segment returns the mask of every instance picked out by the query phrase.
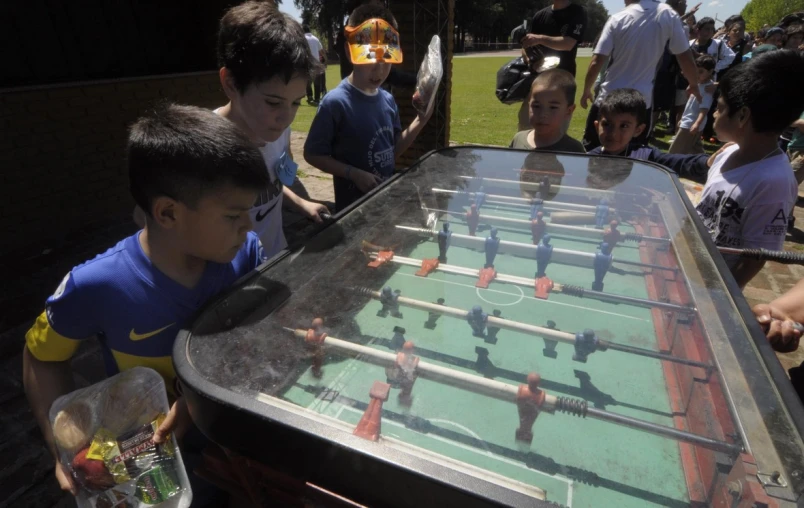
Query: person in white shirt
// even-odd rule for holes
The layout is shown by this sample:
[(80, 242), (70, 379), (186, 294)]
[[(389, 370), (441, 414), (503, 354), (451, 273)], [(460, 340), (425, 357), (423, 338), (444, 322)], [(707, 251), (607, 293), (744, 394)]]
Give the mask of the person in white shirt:
[[(804, 111), (804, 96), (800, 92), (800, 83), (804, 81), (804, 55), (791, 51), (775, 51), (760, 55), (730, 70), (721, 81), (714, 128), (719, 138), (730, 143), (722, 148), (713, 159), (706, 183), (696, 210), (717, 245), (734, 248), (779, 250), (783, 247), (789, 215), (797, 199), (797, 184), (788, 158), (778, 145), (779, 134)], [(723, 256), (740, 288), (744, 287), (764, 266), (764, 261), (732, 256)]]
[[(603, 29), (588, 70), (583, 94), (581, 98), (581, 106), (586, 109), (594, 97), (593, 88), (596, 77), (607, 62), (608, 68), (599, 93), (589, 112), (583, 144), (588, 151), (600, 145), (594, 123), (597, 119), (599, 104), (609, 91), (622, 88), (636, 89), (643, 95), (648, 109), (645, 113), (644, 122), (650, 122), (654, 82), (658, 65), (666, 46), (677, 59), (683, 75), (694, 84), (697, 80), (697, 68), (680, 17), (672, 7), (654, 0), (626, 0), (626, 6), (624, 10), (610, 17)], [(643, 144), (647, 141), (649, 128), (637, 141)], [(700, 96), (697, 86), (690, 89), (692, 95)]]
[(670, 146), (669, 153), (674, 154), (705, 154), (701, 139), (701, 133), (706, 125), (709, 113), (713, 100), (713, 94), (707, 91), (709, 85), (713, 84), (712, 77), (714, 73), (715, 63), (714, 59), (708, 55), (701, 55), (695, 60), (698, 68), (698, 79), (697, 84), (703, 100), (699, 101), (696, 97), (690, 96), (682, 116), (678, 132)]
[[(313, 104), (317, 104), (320, 100), (322, 93), (325, 89), (326, 78), (325, 73), (323, 73), (307, 84), (307, 102)], [(310, 48), (311, 53), (316, 61), (322, 62), (326, 62), (326, 54), (320, 41), (316, 36), (311, 33), (309, 25), (305, 24), (303, 27), (305, 37)]]

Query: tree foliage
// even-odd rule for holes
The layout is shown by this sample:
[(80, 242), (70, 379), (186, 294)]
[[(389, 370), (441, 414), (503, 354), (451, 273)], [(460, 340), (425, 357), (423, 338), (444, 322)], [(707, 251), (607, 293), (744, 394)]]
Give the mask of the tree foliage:
[(746, 29), (749, 31), (757, 31), (767, 24), (774, 27), (785, 15), (800, 11), (804, 11), (804, 0), (751, 0), (744, 8), (741, 14), (746, 21)]

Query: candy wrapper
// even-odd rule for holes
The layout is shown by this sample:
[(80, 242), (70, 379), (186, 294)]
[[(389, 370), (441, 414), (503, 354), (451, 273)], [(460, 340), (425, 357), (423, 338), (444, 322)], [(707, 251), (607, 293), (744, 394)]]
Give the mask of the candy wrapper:
[(163, 378), (151, 369), (139, 367), (124, 372), (95, 385), (73, 392), (56, 400), (51, 407), (49, 416), (61, 462), (67, 465), (79, 490), (76, 498), (79, 508), (141, 508), (155, 506), (162, 508), (185, 508), (191, 505), (192, 494), (179, 450), (171, 435), (164, 444), (156, 445), (153, 441), (154, 432), (164, 420), (169, 408)]
[(436, 92), (443, 76), (443, 68), (441, 54), (441, 43), (438, 35), (434, 35), (431, 40), (426, 54), (418, 73), (416, 91), (413, 96), (412, 103), (417, 112), (421, 115), (425, 115), (432, 105), (435, 99)]

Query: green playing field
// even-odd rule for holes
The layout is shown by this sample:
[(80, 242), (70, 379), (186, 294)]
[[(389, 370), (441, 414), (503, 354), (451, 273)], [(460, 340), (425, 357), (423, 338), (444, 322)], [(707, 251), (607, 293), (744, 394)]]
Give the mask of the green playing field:
[[(688, 506), (689, 500), (677, 442), (606, 422), (559, 413), (539, 415), (533, 427), (534, 439), (529, 447), (517, 442), (514, 433), (519, 424), (517, 405), (420, 378), (414, 384), (411, 406), (400, 405), (395, 388), (384, 406), (381, 434), (546, 491), (548, 500), (568, 506)], [(518, 386), (530, 371), (542, 375), (541, 388), (553, 395), (586, 399), (590, 406), (672, 427), (673, 419), (661, 361), (612, 350), (593, 352), (586, 363), (572, 361), (573, 345), (558, 342), (552, 355), (544, 338), (504, 329), (497, 332), (496, 341), (474, 336), (467, 321), (442, 314), (433, 324), (427, 311), (400, 306), (401, 317), (381, 316), (381, 302), (372, 299), (355, 317), (363, 336), (375, 337), (368, 346), (390, 353), (394, 327), (404, 327), (404, 338), (414, 342), (420, 360)], [(383, 285), (401, 291), (402, 296), (433, 303), (442, 298), (445, 306), (468, 310), (478, 304), (490, 315), (496, 309), (504, 319), (541, 326), (553, 320), (559, 330), (574, 333), (589, 328), (606, 341), (657, 350), (656, 335), (650, 309), (552, 293), (546, 301), (534, 297), (534, 288), (493, 281), (487, 289), (475, 288), (476, 277), (435, 271), (425, 278), (414, 275), (418, 268), (392, 262), (375, 269), (387, 276)], [(323, 378), (314, 378), (309, 369), (283, 395), (284, 399), (351, 424), (357, 424), (369, 400), (369, 391), (374, 381), (386, 382), (386, 370), (362, 359), (332, 356), (324, 363)], [(648, 299), (643, 268), (615, 263), (604, 280), (606, 292)], [(592, 287), (594, 269), (551, 262), (546, 273), (556, 283)], [(533, 279), (537, 261), (502, 253), (493, 262), (498, 273)], [(486, 261), (484, 252), (454, 245), (447, 251), (447, 265), (480, 269)], [(597, 242), (554, 233), (553, 247), (595, 253)], [(480, 214), (528, 219), (529, 208), (486, 203)], [(437, 257), (440, 251), (435, 237), (400, 255), (418, 260)], [(530, 230), (507, 225), (497, 234), (502, 240), (532, 244)], [(613, 251), (615, 259), (641, 261), (637, 243), (620, 243)], [(468, 234), (468, 227), (459, 215), (448, 216), (454, 234)], [(321, 397), (305, 387), (320, 387), (338, 396)], [(330, 336), (350, 341), (336, 329), (329, 329)], [(451, 201), (451, 212), (461, 213), (464, 208)], [(489, 236), (489, 228), (479, 228), (477, 237)], [(634, 230), (629, 224), (619, 227), (623, 233)], [(562, 201), (563, 189), (552, 200)], [(486, 192), (505, 192), (489, 187)]]

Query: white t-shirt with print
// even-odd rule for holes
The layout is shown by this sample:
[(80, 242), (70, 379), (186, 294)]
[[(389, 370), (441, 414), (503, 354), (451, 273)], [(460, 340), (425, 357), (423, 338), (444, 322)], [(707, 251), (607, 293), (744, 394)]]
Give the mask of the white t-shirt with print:
[[(685, 109), (679, 126), (684, 129), (690, 129), (693, 124), (698, 117), (701, 109), (709, 109), (712, 107), (713, 99), (713, 94), (705, 92), (706, 87), (714, 82), (710, 81), (703, 84), (699, 84), (699, 91), (704, 101), (699, 102), (695, 96), (690, 95), (687, 101)], [(703, 130), (707, 122), (707, 117), (705, 116), (699, 128), (699, 132)]]
[(671, 53), (676, 55), (689, 50), (689, 43), (679, 16), (671, 7), (653, 0), (641, 0), (612, 15), (604, 26), (594, 54), (609, 56), (609, 65), (597, 99), (598, 103), (611, 91), (624, 88), (632, 88), (638, 90), (644, 97), (647, 107), (652, 107), (653, 89), (657, 67), (667, 44)]
[[(268, 187), (260, 193), (254, 205), (249, 212), (253, 228), (259, 237), (267, 260), (287, 246), (282, 226), (283, 185), (277, 176), (276, 169), (283, 154), (290, 151), (290, 139), (291, 131), (289, 126), (276, 141), (267, 143), (259, 148), (264, 158), (271, 182)], [(220, 108), (213, 111), (220, 115)]]
[[(787, 156), (781, 151), (763, 160), (721, 173), (721, 169), (726, 161), (739, 147), (735, 145), (727, 149), (717, 157), (709, 171), (707, 181), (696, 209), (706, 228), (714, 234), (716, 245), (735, 248), (762, 248), (778, 250), (782, 249), (787, 227), (787, 219), (797, 199), (797, 185)], [(724, 256), (730, 267), (740, 259), (735, 256)]]

